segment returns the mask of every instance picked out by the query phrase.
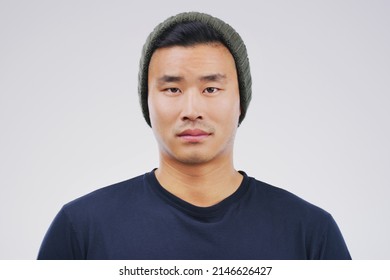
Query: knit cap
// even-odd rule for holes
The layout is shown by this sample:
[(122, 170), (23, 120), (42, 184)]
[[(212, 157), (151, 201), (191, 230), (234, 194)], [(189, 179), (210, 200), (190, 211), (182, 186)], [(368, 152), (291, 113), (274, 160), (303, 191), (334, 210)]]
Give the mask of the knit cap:
[(148, 71), (149, 65), (152, 55), (156, 49), (156, 42), (165, 32), (178, 24), (197, 21), (205, 24), (211, 28), (220, 35), (224, 44), (229, 50), (234, 58), (237, 71), (239, 87), (241, 114), (239, 118), (239, 125), (245, 117), (251, 98), (251, 77), (248, 57), (246, 47), (240, 35), (229, 25), (223, 21), (217, 18), (207, 14), (198, 12), (186, 12), (178, 14), (167, 19), (155, 27), (153, 31), (149, 35), (143, 47), (140, 61), (140, 65), (138, 77), (138, 92), (143, 114), (145, 119), (149, 126), (151, 126), (148, 105)]

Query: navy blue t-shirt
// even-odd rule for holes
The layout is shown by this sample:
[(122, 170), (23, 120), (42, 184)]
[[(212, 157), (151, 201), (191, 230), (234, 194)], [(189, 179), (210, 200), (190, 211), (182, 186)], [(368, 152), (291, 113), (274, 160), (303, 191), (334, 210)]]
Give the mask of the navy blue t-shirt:
[(46, 234), (38, 255), (38, 259), (256, 259), (347, 259), (351, 258), (340, 231), (331, 215), (319, 208), (284, 190), (267, 184), (250, 177), (241, 172), (244, 177), (238, 189), (231, 195), (219, 203), (209, 207), (198, 207), (184, 201), (170, 193), (160, 185), (153, 171), (141, 176), (100, 189), (66, 204), (57, 215)]

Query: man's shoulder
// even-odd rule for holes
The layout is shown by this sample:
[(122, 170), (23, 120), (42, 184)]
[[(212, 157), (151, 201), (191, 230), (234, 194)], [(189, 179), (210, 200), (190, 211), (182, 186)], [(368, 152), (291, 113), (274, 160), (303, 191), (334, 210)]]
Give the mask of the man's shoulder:
[(283, 188), (272, 185), (251, 177), (251, 182), (256, 194), (264, 205), (266, 209), (270, 211), (274, 211), (276, 213), (282, 213), (288, 216), (300, 217), (304, 218), (317, 219), (327, 219), (332, 218), (330, 214), (322, 208), (289, 191)]
[(121, 201), (128, 201), (136, 197), (137, 193), (143, 190), (144, 182), (144, 178), (147, 173), (126, 180), (103, 187), (97, 189), (91, 192), (73, 200), (65, 204), (63, 208), (66, 211), (86, 211), (94, 208), (97, 210), (103, 207), (110, 207), (110, 205), (116, 205), (121, 203)]
[(335, 221), (330, 213), (285, 189), (271, 185), (255, 179), (251, 177), (251, 187), (252, 193), (255, 199), (251, 198), (251, 201), (256, 201), (255, 209), (257, 214), (254, 219), (260, 222), (261, 226), (268, 225), (276, 231), (282, 237), (284, 233), (285, 239), (294, 236), (303, 241), (306, 254), (303, 258), (316, 259), (349, 259), (351, 258), (340, 231)]

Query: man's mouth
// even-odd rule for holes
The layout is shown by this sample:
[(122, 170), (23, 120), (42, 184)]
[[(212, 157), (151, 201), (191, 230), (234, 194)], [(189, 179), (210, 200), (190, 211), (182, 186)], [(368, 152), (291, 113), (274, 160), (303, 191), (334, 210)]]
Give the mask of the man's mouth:
[(210, 136), (212, 134), (205, 131), (198, 129), (188, 129), (183, 131), (176, 135), (179, 137), (179, 138), (187, 142), (193, 142), (191, 143), (199, 142)]

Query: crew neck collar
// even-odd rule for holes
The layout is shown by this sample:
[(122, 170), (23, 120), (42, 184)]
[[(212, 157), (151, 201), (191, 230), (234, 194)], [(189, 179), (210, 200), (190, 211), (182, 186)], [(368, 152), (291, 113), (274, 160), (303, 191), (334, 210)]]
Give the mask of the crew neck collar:
[(248, 188), (248, 183), (249, 179), (247, 175), (244, 171), (239, 171), (243, 178), (239, 186), (235, 192), (218, 203), (214, 205), (206, 207), (197, 206), (190, 203), (176, 196), (168, 191), (160, 184), (155, 175), (155, 169), (151, 170), (153, 171), (146, 173), (146, 178), (149, 185), (155, 193), (171, 205), (188, 214), (195, 217), (202, 218), (210, 218), (218, 216), (224, 213), (224, 210), (228, 208), (232, 204), (241, 198), (246, 192)]

